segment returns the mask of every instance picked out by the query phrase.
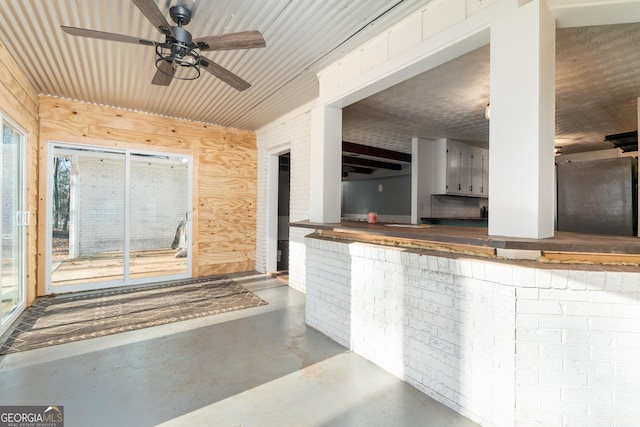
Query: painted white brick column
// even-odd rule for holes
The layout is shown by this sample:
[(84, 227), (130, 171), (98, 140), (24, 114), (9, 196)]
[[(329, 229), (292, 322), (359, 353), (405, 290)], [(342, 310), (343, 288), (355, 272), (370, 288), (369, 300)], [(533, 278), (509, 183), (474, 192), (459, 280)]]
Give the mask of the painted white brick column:
[(535, 0), (497, 19), (491, 26), (491, 43), (490, 100), (491, 112), (490, 135), (490, 199), (489, 234), (514, 237), (544, 238), (553, 236), (554, 164), (555, 78), (555, 19), (549, 10), (545, 0)]
[(342, 143), (342, 109), (330, 107), (319, 102), (312, 112), (311, 119), (310, 175), (310, 221), (320, 223), (331, 223), (340, 221), (341, 213)]

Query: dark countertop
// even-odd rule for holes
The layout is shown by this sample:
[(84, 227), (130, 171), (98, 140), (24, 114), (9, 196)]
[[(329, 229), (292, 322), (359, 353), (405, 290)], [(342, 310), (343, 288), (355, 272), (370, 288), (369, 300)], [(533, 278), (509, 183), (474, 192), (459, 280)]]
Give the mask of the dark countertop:
[(346, 233), (364, 233), (372, 235), (427, 241), (507, 249), (511, 249), (587, 253), (620, 254), (640, 254), (640, 238), (632, 236), (622, 236), (602, 235), (568, 232), (556, 232), (553, 238), (539, 239), (515, 238), (488, 235), (488, 229), (484, 227), (472, 227), (445, 225), (372, 224), (362, 221), (342, 221), (338, 223), (314, 223), (307, 221), (300, 221), (289, 224), (290, 226), (310, 229), (327, 230)]
[(448, 225), (480, 226), (488, 227), (488, 218), (478, 217), (421, 217), (421, 224)]
[(489, 219), (485, 217), (421, 217), (421, 220), (425, 220), (430, 221), (428, 220), (442, 221), (440, 220), (447, 221), (485, 221), (485, 222)]

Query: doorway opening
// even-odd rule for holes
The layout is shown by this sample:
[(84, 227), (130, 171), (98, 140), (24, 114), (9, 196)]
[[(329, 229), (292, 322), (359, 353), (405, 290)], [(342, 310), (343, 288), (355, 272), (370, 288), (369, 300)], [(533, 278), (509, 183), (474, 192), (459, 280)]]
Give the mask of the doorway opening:
[(278, 210), (277, 253), (277, 271), (279, 275), (287, 275), (289, 268), (289, 230), (290, 208), (290, 169), (291, 159), (290, 152), (278, 155)]
[(192, 198), (192, 160), (190, 156), (167, 153), (56, 143), (50, 143), (47, 203), (48, 255), (47, 293), (72, 292), (132, 285), (191, 277), (191, 243), (190, 222)]

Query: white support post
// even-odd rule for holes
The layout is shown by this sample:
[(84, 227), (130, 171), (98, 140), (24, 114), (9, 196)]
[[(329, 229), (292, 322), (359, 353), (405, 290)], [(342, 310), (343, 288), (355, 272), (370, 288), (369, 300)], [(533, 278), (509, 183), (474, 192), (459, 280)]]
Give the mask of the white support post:
[(310, 221), (318, 223), (333, 223), (340, 222), (341, 213), (342, 149), (342, 109), (319, 104), (312, 112), (311, 123), (310, 172)]
[(555, 19), (544, 0), (533, 0), (495, 21), (491, 26), (491, 54), (490, 89), (491, 120), (490, 125), (490, 162), (489, 235), (530, 238), (552, 238), (554, 230), (554, 186), (555, 80)]

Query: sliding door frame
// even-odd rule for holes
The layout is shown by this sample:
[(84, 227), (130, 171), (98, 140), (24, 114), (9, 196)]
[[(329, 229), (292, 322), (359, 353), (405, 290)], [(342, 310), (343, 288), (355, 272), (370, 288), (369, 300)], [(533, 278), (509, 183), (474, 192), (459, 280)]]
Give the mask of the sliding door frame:
[[(194, 171), (193, 156), (189, 154), (156, 151), (87, 144), (72, 143), (60, 141), (48, 141), (47, 172), (46, 223), (46, 255), (45, 259), (46, 267), (46, 294), (62, 292), (73, 292), (151, 284), (162, 281), (186, 279), (192, 277), (192, 226), (187, 227), (187, 238), (188, 246), (186, 261), (187, 267), (185, 273), (133, 279), (130, 276), (130, 213), (131, 155), (162, 156), (184, 159), (188, 167), (187, 179), (188, 193), (187, 217), (190, 223), (192, 218), (193, 192), (193, 175)], [(124, 154), (125, 163), (124, 237), (124, 259), (123, 280), (114, 280), (83, 284), (61, 285), (52, 285), (52, 235), (53, 219), (52, 215), (53, 207), (53, 180), (51, 179), (56, 149), (84, 150), (97, 150), (108, 153)]]
[[(1, 319), (4, 316), (0, 309), (0, 335), (3, 334), (26, 308), (27, 289), (26, 285), (27, 253), (27, 230), (30, 219), (30, 214), (27, 203), (27, 184), (28, 180), (27, 171), (28, 159), (27, 142), (27, 132), (14, 121), (0, 110), (0, 133), (3, 134), (5, 123), (15, 130), (20, 135), (19, 150), (20, 151), (18, 160), (20, 169), (19, 178), (19, 189), (20, 209), (14, 215), (15, 220), (19, 223), (19, 246), (20, 244), (18, 281), (19, 285), (20, 301), (12, 310), (10, 315), (5, 319)], [(0, 235), (6, 231), (2, 229), (2, 224), (0, 222)], [(0, 167), (0, 177), (3, 177), (4, 172)], [(0, 270), (0, 283), (2, 283), (2, 273)], [(0, 159), (2, 159), (2, 153), (0, 153)], [(0, 214), (2, 209), (0, 205)]]

